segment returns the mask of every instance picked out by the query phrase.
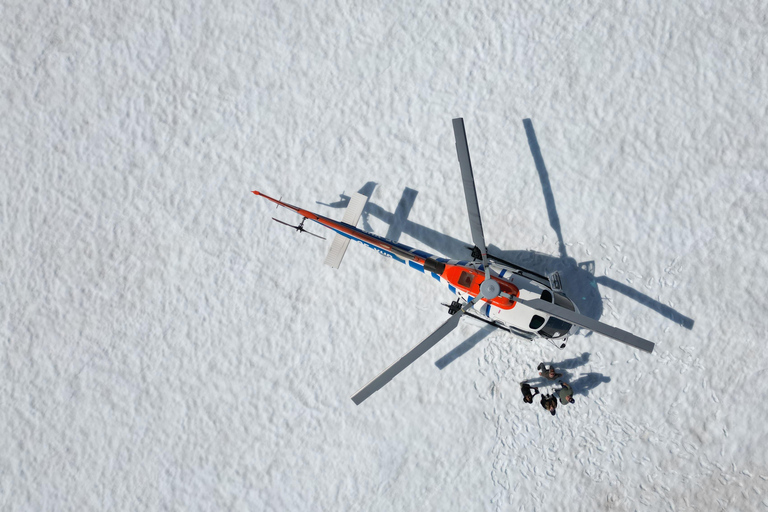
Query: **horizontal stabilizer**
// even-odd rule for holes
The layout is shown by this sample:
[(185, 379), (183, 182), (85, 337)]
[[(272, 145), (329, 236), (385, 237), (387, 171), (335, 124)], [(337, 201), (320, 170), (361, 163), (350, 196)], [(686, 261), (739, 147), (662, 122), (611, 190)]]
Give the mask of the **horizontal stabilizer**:
[[(349, 244), (350, 239), (338, 233), (335, 236), (330, 249), (325, 259), (325, 264), (338, 269)], [(367, 197), (356, 192), (351, 198), (341, 221), (352, 226), (356, 226), (367, 202)]]

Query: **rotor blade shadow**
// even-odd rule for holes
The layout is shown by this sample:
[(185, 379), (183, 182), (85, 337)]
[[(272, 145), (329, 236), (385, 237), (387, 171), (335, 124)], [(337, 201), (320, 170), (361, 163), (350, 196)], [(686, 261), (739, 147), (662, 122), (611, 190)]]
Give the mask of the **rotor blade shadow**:
[(524, 119), (523, 121), (529, 145), (540, 180), (546, 204), (550, 225), (555, 232), (558, 239), (559, 253), (562, 258), (568, 257), (562, 234), (559, 217), (556, 208), (555, 201), (547, 171), (531, 119)]
[[(363, 226), (366, 231), (374, 231), (367, 222), (367, 216), (372, 216), (389, 225), (388, 231), (393, 231), (396, 237), (386, 237), (397, 242), (403, 233), (408, 235), (446, 257), (460, 260), (469, 258), (471, 249), (470, 244), (441, 233), (435, 230), (408, 220), (405, 216), (400, 220), (398, 228), (392, 228), (397, 219), (395, 214), (389, 212), (380, 206), (369, 201), (363, 212)], [(349, 196), (341, 195), (342, 200), (332, 203), (325, 203), (317, 201), (315, 203), (334, 208), (345, 208), (349, 201)], [(401, 211), (404, 213), (406, 208), (410, 209), (406, 203)], [(412, 195), (414, 199), (418, 191), (413, 191)]]
[(692, 330), (694, 323), (693, 319), (683, 315), (675, 310), (628, 286), (606, 276), (595, 277), (595, 281), (599, 284), (605, 286), (623, 294), (635, 300), (641, 304), (682, 326), (689, 330)]
[(393, 220), (390, 224), (385, 238), (395, 241), (398, 241), (407, 222), (408, 217), (418, 194), (418, 191), (406, 187), (403, 192), (397, 206), (393, 216)]
[[(435, 230), (411, 221), (403, 220), (400, 225), (399, 231), (398, 235), (403, 234), (410, 236), (446, 257), (456, 259), (469, 259), (470, 247), (468, 243), (443, 234)], [(396, 221), (396, 216), (377, 205), (369, 202), (364, 212), (388, 224), (392, 225)], [(398, 238), (389, 238), (394, 241), (398, 241)]]
[[(435, 230), (407, 220), (418, 194), (417, 190), (406, 187), (396, 208), (394, 214), (389, 212), (380, 206), (369, 201), (364, 209), (362, 220), (364, 229), (368, 231), (374, 231), (367, 220), (369, 215), (380, 220), (390, 226), (385, 237), (397, 242), (404, 233), (427, 245), (441, 254), (447, 257), (461, 260), (469, 257), (470, 244), (443, 234)], [(340, 200), (329, 203), (316, 201), (317, 204), (334, 208), (347, 208), (351, 197), (340, 193)], [(370, 198), (378, 183), (370, 181), (366, 183), (358, 192)]]
[(479, 331), (471, 336), (435, 362), (435, 366), (441, 370), (454, 361), (465, 354), (494, 331), (497, 329), (493, 327), (486, 326)]

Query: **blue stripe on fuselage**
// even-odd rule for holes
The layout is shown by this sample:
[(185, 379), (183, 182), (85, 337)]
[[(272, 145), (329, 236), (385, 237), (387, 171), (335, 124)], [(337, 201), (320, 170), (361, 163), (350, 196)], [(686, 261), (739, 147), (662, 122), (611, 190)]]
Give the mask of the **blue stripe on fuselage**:
[(385, 256), (387, 256), (401, 263), (406, 263), (406, 261), (392, 253), (363, 240), (356, 237), (333, 228), (329, 228), (331, 229), (340, 235), (350, 239), (358, 242), (376, 251)]
[[(347, 238), (358, 242), (380, 253), (381, 255), (389, 257), (401, 263), (405, 264), (423, 273), (425, 267), (414, 262), (406, 260), (392, 252), (372, 244), (372, 243), (365, 241), (352, 234), (346, 233), (334, 228), (330, 228), (335, 232)], [(434, 258), (433, 255), (387, 239), (371, 233), (360, 230), (350, 225), (344, 225), (357, 233), (364, 234), (381, 242), (423, 258)], [(437, 280), (441, 279), (437, 275)]]
[(415, 269), (423, 273), (424, 272), (424, 268), (423, 266), (411, 261), (408, 262), (408, 263), (410, 267)]

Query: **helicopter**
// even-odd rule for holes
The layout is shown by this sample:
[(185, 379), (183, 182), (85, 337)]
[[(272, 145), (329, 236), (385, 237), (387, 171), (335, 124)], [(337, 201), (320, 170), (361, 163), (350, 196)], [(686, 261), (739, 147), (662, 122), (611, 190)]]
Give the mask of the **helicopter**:
[(336, 232), (324, 264), (338, 269), (350, 242), (354, 240), (380, 253), (431, 277), (446, 286), (457, 298), (447, 307), (450, 318), (391, 365), (351, 396), (352, 401), (358, 406), (386, 384), (457, 327), (462, 317), (467, 316), (525, 339), (546, 339), (554, 343), (560, 340), (562, 349), (568, 337), (581, 327), (651, 354), (656, 344), (648, 340), (581, 314), (575, 304), (564, 293), (559, 272), (543, 275), (489, 254), (486, 246), (463, 118), (454, 118), (452, 122), (473, 244), (471, 260), (457, 260), (440, 257), (355, 227), (369, 199), (358, 192), (352, 196), (340, 222), (271, 197), (258, 191), (251, 192), (302, 216), (302, 220), (298, 227), (273, 218), (276, 221), (317, 237), (302, 226), (307, 219)]

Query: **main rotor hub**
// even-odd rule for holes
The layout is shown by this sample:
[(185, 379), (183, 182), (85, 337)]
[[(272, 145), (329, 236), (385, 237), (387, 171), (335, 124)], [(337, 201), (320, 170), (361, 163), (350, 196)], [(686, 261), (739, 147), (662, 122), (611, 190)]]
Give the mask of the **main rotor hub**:
[(487, 279), (480, 284), (480, 290), (484, 298), (488, 299), (492, 299), (496, 297), (500, 294), (501, 290), (500, 286), (495, 280), (491, 279)]

